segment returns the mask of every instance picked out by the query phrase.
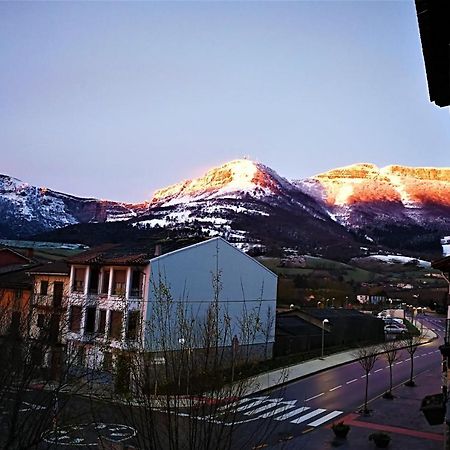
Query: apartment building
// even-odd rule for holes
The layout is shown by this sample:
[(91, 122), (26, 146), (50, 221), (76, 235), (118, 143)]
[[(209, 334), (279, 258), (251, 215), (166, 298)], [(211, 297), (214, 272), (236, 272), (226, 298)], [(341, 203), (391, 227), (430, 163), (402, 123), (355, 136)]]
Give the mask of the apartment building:
[[(254, 350), (264, 347), (263, 357), (271, 357), (275, 331), (274, 317), (276, 304), (277, 276), (258, 262), (234, 247), (221, 238), (215, 238), (187, 246), (185, 241), (164, 242), (156, 245), (147, 245), (143, 243), (107, 245), (89, 250), (69, 259), (70, 269), (70, 283), (67, 316), (68, 329), (67, 336), (69, 352), (77, 355), (79, 365), (94, 369), (111, 370), (117, 353), (140, 351), (157, 353), (163, 345), (175, 351), (185, 344), (193, 349), (203, 347), (202, 339), (194, 339), (193, 329), (210, 315), (212, 303), (216, 305), (215, 314), (224, 318), (229, 328), (222, 343), (226, 346), (236, 345), (237, 340), (251, 344)], [(246, 323), (247, 331), (242, 330), (246, 318), (260, 324), (259, 328)], [(184, 324), (189, 322), (191, 331), (179, 326), (181, 312)], [(163, 321), (170, 332), (165, 336), (160, 335)]]

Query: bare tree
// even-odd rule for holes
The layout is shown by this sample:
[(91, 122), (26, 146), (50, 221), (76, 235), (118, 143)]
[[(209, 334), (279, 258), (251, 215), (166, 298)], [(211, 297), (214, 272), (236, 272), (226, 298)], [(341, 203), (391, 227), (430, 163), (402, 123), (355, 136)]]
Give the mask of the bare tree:
[(398, 341), (390, 340), (383, 343), (381, 347), (383, 352), (383, 356), (389, 366), (389, 377), (390, 382), (389, 386), (389, 390), (383, 394), (383, 397), (389, 399), (393, 399), (394, 395), (392, 394), (393, 382), (393, 366), (395, 362), (399, 359), (399, 346)]
[(379, 348), (376, 346), (370, 346), (366, 347), (360, 347), (354, 352), (354, 356), (356, 357), (358, 362), (364, 370), (365, 376), (365, 396), (363, 412), (365, 414), (369, 414), (370, 412), (368, 409), (368, 394), (369, 378), (370, 372), (373, 368), (378, 358), (379, 354)]
[(273, 320), (273, 312), (262, 309), (262, 299), (251, 304), (244, 301), (237, 319), (235, 311), (229, 311), (227, 306), (219, 301), (220, 275), (213, 278), (214, 295), (209, 304), (202, 305), (201, 309), (185, 299), (174, 299), (168, 282), (162, 277), (153, 284), (153, 290), (156, 294), (146, 318), (140, 325), (145, 330), (144, 338), (128, 342), (126, 351), (117, 353), (114, 371), (116, 389), (113, 399), (125, 421), (139, 431), (133, 440), (139, 448), (178, 450), (226, 450), (232, 448), (250, 448), (250, 442), (261, 442), (274, 425), (268, 414), (265, 426), (256, 429), (248, 435), (236, 432), (239, 426), (252, 419), (239, 412), (243, 399), (252, 386), (248, 378), (260, 360), (268, 356), (268, 344), (273, 328), (267, 321)]
[(403, 342), (406, 350), (408, 352), (410, 359), (410, 376), (409, 381), (405, 382), (405, 386), (413, 387), (416, 385), (414, 379), (414, 356), (417, 350), (419, 345), (422, 343), (422, 339), (420, 335), (417, 335), (410, 333)]
[[(16, 292), (12, 289), (1, 289), (0, 294), (0, 353), (2, 357), (0, 368), (0, 408), (2, 413), (0, 417), (0, 448), (5, 449), (22, 449), (35, 448), (45, 440), (45, 432), (57, 426), (73, 396), (83, 385), (83, 377), (73, 371), (76, 359), (65, 353), (65, 340), (67, 332), (67, 319), (65, 313), (65, 303), (56, 308), (50, 307), (44, 303), (51, 297), (40, 295), (34, 289), (30, 296), (24, 294), (22, 290)], [(72, 413), (65, 420), (79, 420), (77, 409), (73, 409)], [(65, 390), (70, 383), (72, 387), (71, 394)], [(65, 299), (67, 293), (62, 293)]]

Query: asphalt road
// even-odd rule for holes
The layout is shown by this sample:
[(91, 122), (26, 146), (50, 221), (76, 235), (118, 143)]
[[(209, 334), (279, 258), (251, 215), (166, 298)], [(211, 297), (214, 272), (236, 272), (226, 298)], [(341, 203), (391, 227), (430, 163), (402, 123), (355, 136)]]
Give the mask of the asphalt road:
[[(267, 398), (261, 395), (255, 396), (256, 400), (249, 408), (240, 410), (249, 419), (255, 419), (241, 426), (241, 433), (255, 434), (255, 429), (260, 429), (260, 440), (254, 444), (271, 444), (290, 437), (305, 434), (339, 419), (349, 413), (361, 409), (364, 402), (366, 379), (364, 372), (358, 361), (330, 369), (288, 384), (282, 388), (272, 390)], [(429, 370), (439, 371), (441, 366), (441, 356), (438, 347), (443, 342), (441, 338), (419, 347), (414, 355), (414, 376)], [(384, 357), (380, 356), (369, 376), (368, 395), (370, 410), (370, 401), (382, 395), (389, 387), (389, 367)], [(402, 384), (410, 378), (410, 355), (406, 350), (402, 350), (393, 366), (393, 386)], [(445, 328), (445, 319), (431, 316), (421, 316), (420, 320), (443, 338)], [(270, 420), (272, 425), (265, 435), (263, 422)], [(246, 403), (242, 403), (241, 408), (245, 408)]]

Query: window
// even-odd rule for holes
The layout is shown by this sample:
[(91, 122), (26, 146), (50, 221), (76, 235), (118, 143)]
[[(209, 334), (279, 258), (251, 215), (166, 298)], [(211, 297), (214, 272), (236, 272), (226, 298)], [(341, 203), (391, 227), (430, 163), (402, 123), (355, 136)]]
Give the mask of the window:
[(110, 322), (109, 331), (109, 335), (111, 339), (119, 340), (121, 339), (122, 325), (123, 313), (120, 311), (111, 311)]
[(111, 371), (113, 368), (113, 362), (112, 353), (110, 352), (104, 352), (103, 357), (103, 367), (102, 367), (104, 371)]
[(13, 311), (12, 313), (10, 325), (10, 332), (14, 335), (18, 335), (20, 330), (21, 315), (21, 311)]
[(98, 293), (99, 283), (99, 279), (100, 273), (99, 269), (95, 267), (91, 267), (90, 269), (89, 282), (88, 292), (92, 294), (96, 294)]
[(103, 277), (101, 293), (106, 294), (108, 294), (109, 285), (110, 273), (109, 269), (103, 269)]
[(136, 340), (138, 335), (139, 324), (140, 312), (138, 311), (130, 311), (128, 315), (128, 320), (126, 336), (127, 339)]
[(31, 349), (31, 361), (32, 365), (40, 367), (42, 365), (43, 361), (43, 353), (42, 348), (34, 346)]
[(73, 332), (78, 332), (80, 331), (81, 321), (81, 307), (77, 306), (71, 306), (70, 309), (69, 330)]
[(124, 270), (114, 270), (113, 275), (113, 295), (123, 295), (125, 294), (126, 282), (126, 271)]
[(85, 271), (87, 269), (83, 268), (75, 268), (74, 274), (73, 291), (76, 292), (84, 292)]
[(61, 307), (62, 303), (64, 287), (64, 283), (62, 282), (54, 282), (53, 287), (53, 306), (57, 308)]
[(45, 326), (45, 315), (43, 314), (39, 314), (37, 318), (37, 327), (42, 328)]
[(104, 334), (106, 329), (106, 310), (100, 310), (99, 312), (99, 316), (98, 327), (97, 332), (100, 334)]
[(94, 333), (95, 329), (96, 313), (96, 307), (87, 307), (86, 310), (85, 329), (85, 333)]
[(40, 295), (47, 295), (48, 293), (48, 281), (46, 280), (42, 280), (40, 283)]
[(15, 292), (15, 299), (18, 300), (22, 298), (23, 293), (22, 289), (16, 289)]
[(141, 271), (137, 270), (133, 270), (132, 272), (130, 296), (134, 298), (140, 298), (142, 295), (141, 289), (142, 283), (142, 275)]

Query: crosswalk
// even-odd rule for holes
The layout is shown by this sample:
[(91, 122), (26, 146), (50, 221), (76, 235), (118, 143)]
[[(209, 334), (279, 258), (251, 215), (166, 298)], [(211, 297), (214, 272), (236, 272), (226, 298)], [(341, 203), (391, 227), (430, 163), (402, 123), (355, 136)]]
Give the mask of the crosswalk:
[(281, 422), (287, 421), (292, 424), (302, 424), (311, 427), (317, 427), (331, 421), (342, 414), (344, 411), (335, 410), (331, 411), (323, 408), (315, 408), (298, 404), (297, 400), (285, 400), (282, 398), (271, 398), (268, 396), (262, 396), (258, 397), (245, 397), (220, 408), (220, 413), (225, 417), (231, 414), (243, 415), (242, 423), (248, 420), (267, 419), (275, 420)]

